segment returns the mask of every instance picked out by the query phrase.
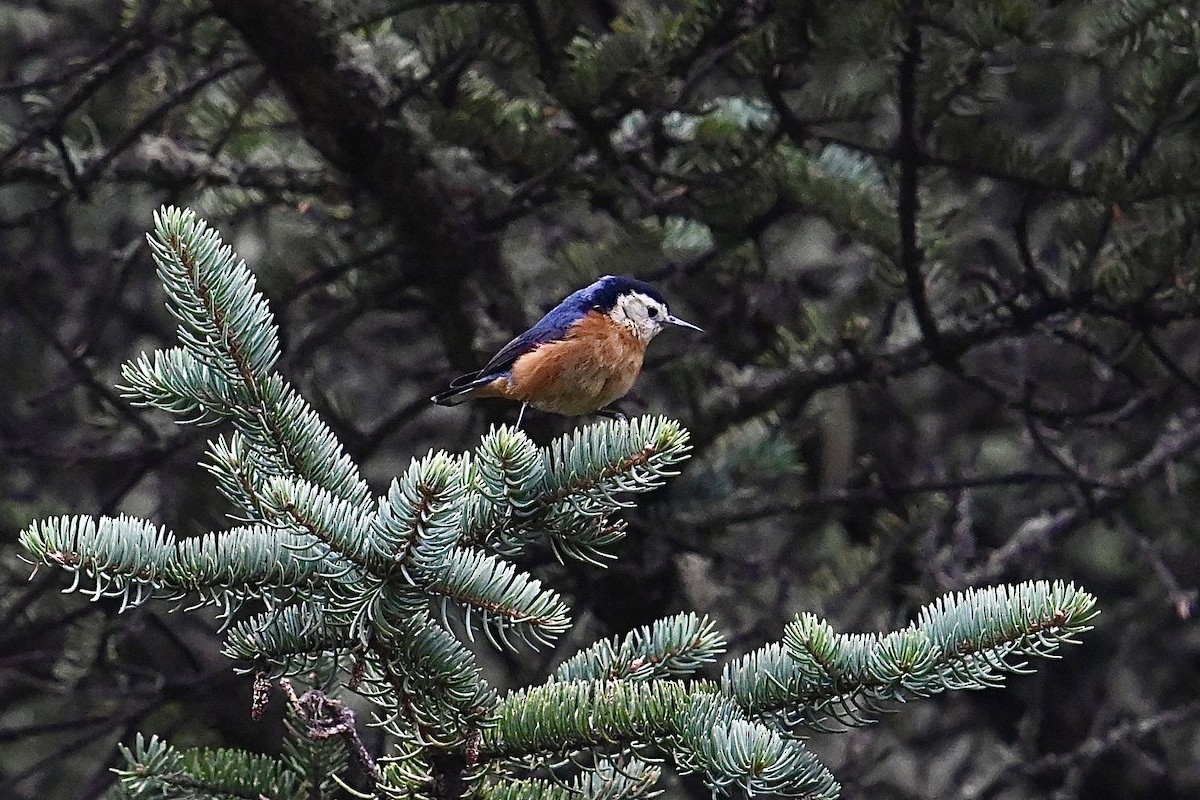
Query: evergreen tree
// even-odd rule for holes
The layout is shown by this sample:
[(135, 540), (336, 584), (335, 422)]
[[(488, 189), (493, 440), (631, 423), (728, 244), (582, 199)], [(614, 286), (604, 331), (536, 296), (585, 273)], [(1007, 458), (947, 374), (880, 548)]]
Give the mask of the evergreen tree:
[[(594, 424), (539, 450), (520, 430), (496, 428), (467, 456), (432, 453), (417, 461), (376, 501), (337, 440), (300, 396), (273, 370), (280, 349), (272, 315), (245, 264), (192, 212), (166, 207), (157, 218), (151, 248), (179, 326), (177, 347), (126, 364), (123, 392), (137, 403), (162, 408), (191, 425), (232, 424), (234, 434), (211, 441), (206, 465), (242, 525), (183, 540), (151, 522), (130, 517), (56, 517), (34, 523), (20, 539), (33, 558), (75, 573), (74, 589), (120, 599), (122, 610), (156, 596), (197, 607), (213, 603), (230, 622), (224, 653), (258, 672), (254, 712), (260, 715), (277, 677), (290, 704), (292, 733), (281, 758), (237, 750), (180, 750), (159, 738), (136, 738), (114, 798), (334, 797), (354, 782), (347, 772), (351, 755), (369, 778), (367, 797), (613, 798), (654, 795), (664, 755), (681, 771), (699, 773), (714, 793), (730, 791), (830, 799), (840, 794), (834, 777), (803, 745), (800, 734), (832, 724), (866, 725), (885, 704), (944, 691), (994, 686), (1036, 656), (1049, 656), (1088, 627), (1095, 599), (1069, 584), (1040, 582), (968, 592), (933, 603), (910, 626), (889, 635), (842, 635), (811, 613), (796, 617), (781, 639), (727, 663), (718, 680), (696, 675), (728, 647), (710, 619), (692, 614), (671, 616), (616, 640), (603, 640), (566, 660), (546, 683), (500, 695), (484, 679), (473, 652), (456, 636), (455, 620), (469, 639), (482, 632), (492, 646), (512, 650), (550, 644), (571, 625), (563, 598), (511, 562), (532, 547), (549, 545), (557, 556), (601, 565), (625, 527), (615, 515), (631, 495), (658, 487), (687, 455), (687, 433), (674, 422), (652, 418)], [(336, 695), (342, 684), (373, 702), (373, 721), (389, 734), (385, 750), (376, 758), (364, 747), (353, 711)], [(301, 678), (312, 687), (299, 694), (291, 680)]]
[[(375, 760), (400, 748), (386, 704), (333, 691), (353, 680), (369, 698), (388, 672), (356, 643), (382, 620), (409, 636), (417, 600), (460, 650), (467, 690), (486, 677), (488, 714), (512, 707), (514, 687), (540, 687), (562, 659), (600, 638), (616, 653), (631, 630), (661, 646), (661, 618), (721, 632), (727, 653), (675, 682), (734, 701), (747, 723), (794, 735), (805, 707), (733, 694), (732, 666), (779, 637), (813, 613), (840, 630), (905, 631), (945, 597), (992, 604), (981, 588), (1057, 579), (1096, 591), (1099, 629), (1073, 657), (999, 691), (946, 693), (844, 737), (814, 737), (806, 744), (855, 797), (1010, 796), (1190, 798), (1199, 782), (1200, 678), (1193, 641), (1200, 579), (1198, 205), (1200, 26), (1193, 4), (1152, 0), (618, 0), (0, 0), (0, 637), (0, 798), (98, 800), (131, 758), (193, 759), (159, 771), (205, 779), (206, 752), (223, 748), (250, 773), (314, 787), (333, 774), (363, 789), (375, 780), (355, 741)], [(450, 376), (473, 368), (567, 293), (609, 272), (653, 280), (705, 336), (657, 339), (625, 411), (639, 420), (629, 429), (527, 414), (523, 434), (503, 402), (437, 409), (427, 399)], [(176, 337), (144, 233), (157, 207), (192, 207), (250, 259), (279, 331), (265, 335), (262, 304), (238, 305), (237, 359)], [(504, 453), (553, 480), (563, 459), (599, 466), (652, 440), (689, 461), (645, 466), (647, 481), (681, 471), (650, 495), (607, 488), (581, 529), (569, 509), (537, 511), (540, 494), (489, 496), (462, 476)], [(565, 785), (655, 784), (697, 799), (731, 777), (715, 753), (676, 732), (662, 739), (670, 769), (616, 733)], [(487, 777), (433, 754), (466, 752), (475, 718), (424, 690), (440, 719), (466, 714), (411, 763), (474, 789), (513, 775), (526, 755), (487, 756)], [(58, 570), (28, 571), (20, 531), (45, 545), (100, 542), (113, 562), (78, 578), (99, 599), (63, 594)], [(351, 545), (398, 538), (432, 520), (434, 542), (408, 551), (402, 593), (380, 575), (382, 552)], [(220, 650), (236, 647), (240, 666), (291, 677), (296, 703), (277, 687), (260, 723), (244, 714), (253, 676), (233, 674)], [(514, 604), (547, 602), (536, 622), (472, 604), (482, 586)], [(868, 689), (822, 708), (851, 722), (878, 701)], [(416, 485), (463, 514), (422, 518), (412, 505)], [(328, 636), (350, 649), (274, 651), (300, 633), (309, 647)], [(837, 644), (851, 661), (900, 639)], [(194, 614), (140, 600), (175, 592)], [(158, 405), (214, 426), (174, 426)], [(361, 610), (354, 589), (391, 586)], [(114, 536), (148, 542), (143, 552), (113, 550)], [(200, 326), (203, 308), (179, 305)]]

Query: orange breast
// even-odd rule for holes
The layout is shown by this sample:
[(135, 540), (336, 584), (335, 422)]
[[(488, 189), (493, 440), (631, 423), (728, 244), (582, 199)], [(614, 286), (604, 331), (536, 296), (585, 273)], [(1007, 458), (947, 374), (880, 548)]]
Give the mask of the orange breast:
[(570, 416), (591, 413), (622, 397), (629, 391), (641, 370), (646, 344), (625, 327), (612, 322), (602, 313), (590, 312), (572, 327), (564, 339), (543, 344), (517, 359), (513, 365), (504, 396), (525, 402), (537, 409)]

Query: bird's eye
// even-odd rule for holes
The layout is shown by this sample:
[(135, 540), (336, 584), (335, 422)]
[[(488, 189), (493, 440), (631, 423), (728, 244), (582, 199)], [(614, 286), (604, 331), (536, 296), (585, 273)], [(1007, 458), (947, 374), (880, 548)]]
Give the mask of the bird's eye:
[(649, 317), (653, 318), (658, 316), (659, 312), (658, 308), (653, 306), (648, 308), (647, 313)]

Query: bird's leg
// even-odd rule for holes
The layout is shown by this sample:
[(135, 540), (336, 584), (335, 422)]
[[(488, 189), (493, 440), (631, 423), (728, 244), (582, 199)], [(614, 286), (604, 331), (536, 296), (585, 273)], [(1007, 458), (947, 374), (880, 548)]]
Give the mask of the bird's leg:
[(619, 410), (613, 407), (600, 408), (595, 412), (598, 416), (609, 419), (613, 419), (623, 421), (627, 421), (629, 417)]
[(516, 428), (520, 429), (522, 424), (523, 416), (527, 407), (528, 403), (522, 403), (521, 408), (519, 412), (518, 419), (516, 423)]

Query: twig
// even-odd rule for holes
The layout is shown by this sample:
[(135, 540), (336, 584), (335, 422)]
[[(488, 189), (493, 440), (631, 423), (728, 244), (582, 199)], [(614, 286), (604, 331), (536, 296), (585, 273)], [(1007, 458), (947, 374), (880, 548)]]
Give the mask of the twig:
[(941, 363), (949, 360), (942, 346), (941, 335), (929, 302), (922, 269), (924, 254), (918, 240), (917, 224), (920, 209), (919, 188), (919, 171), (921, 164), (921, 151), (917, 141), (917, 71), (922, 58), (921, 30), (914, 12), (910, 12), (907, 20), (908, 28), (898, 70), (899, 86), (899, 132), (895, 149), (900, 165), (900, 172), (897, 208), (901, 248), (900, 265), (904, 273), (907, 291), (919, 328), (936, 362)]
[(1179, 618), (1185, 622), (1194, 616), (1200, 592), (1196, 588), (1184, 589), (1160, 553), (1156, 545), (1134, 527), (1124, 514), (1114, 515), (1117, 526), (1125, 535), (1132, 539), (1146, 557), (1167, 594), (1169, 602)]
[(362, 766), (377, 782), (382, 780), (382, 774), (376, 762), (372, 759), (356, 729), (354, 712), (339, 701), (329, 697), (317, 690), (309, 690), (298, 696), (290, 680), (281, 677), (279, 684), (296, 716), (305, 726), (304, 734), (313, 740), (322, 740), (342, 735)]

